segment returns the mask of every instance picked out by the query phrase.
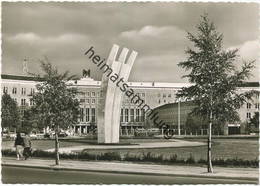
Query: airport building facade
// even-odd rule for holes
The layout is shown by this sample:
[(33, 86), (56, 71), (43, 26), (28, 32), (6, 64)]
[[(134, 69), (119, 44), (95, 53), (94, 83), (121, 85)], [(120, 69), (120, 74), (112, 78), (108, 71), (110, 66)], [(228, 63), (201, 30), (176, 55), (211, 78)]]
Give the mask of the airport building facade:
[[(84, 77), (79, 80), (70, 82), (70, 86), (77, 87), (80, 92), (77, 97), (80, 103), (80, 113), (77, 124), (73, 126), (72, 131), (75, 134), (83, 135), (93, 132), (97, 125), (97, 109), (100, 102), (100, 91), (101, 83), (100, 81), (96, 81), (89, 77)], [(152, 110), (168, 104), (177, 103), (176, 94), (178, 90), (185, 86), (190, 86), (186, 83), (172, 83), (150, 82), (128, 82), (129, 87), (131, 88), (144, 100), (145, 104), (149, 105)], [(8, 94), (18, 103), (21, 113), (27, 108), (33, 105), (32, 96), (36, 91), (36, 84), (40, 82), (34, 79), (36, 78), (26, 76), (6, 75), (2, 75), (2, 82), (1, 91)], [(120, 123), (121, 126), (120, 131), (120, 135), (129, 134), (133, 134), (135, 129), (139, 128), (153, 127), (151, 122), (148, 118), (143, 109), (138, 107), (138, 104), (134, 103), (126, 96), (123, 99), (121, 108)], [(254, 113), (259, 111), (259, 97), (255, 97), (253, 101), (250, 101), (243, 106), (239, 111), (241, 122), (247, 122), (254, 114)], [(171, 119), (166, 120), (172, 125), (178, 125), (178, 112), (176, 109), (167, 113)], [(246, 87), (242, 87), (237, 91), (255, 90), (259, 90), (259, 83), (252, 84)], [(179, 110), (184, 115), (188, 113), (184, 109)], [(179, 125), (183, 126), (186, 123), (182, 121)], [(183, 105), (182, 103), (180, 109)]]

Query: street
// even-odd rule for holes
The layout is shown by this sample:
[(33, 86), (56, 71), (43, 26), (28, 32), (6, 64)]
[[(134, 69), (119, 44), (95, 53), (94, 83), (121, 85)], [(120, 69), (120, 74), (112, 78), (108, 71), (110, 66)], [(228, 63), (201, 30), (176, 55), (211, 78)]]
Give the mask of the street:
[(129, 184), (257, 184), (257, 181), (247, 180), (218, 179), (214, 178), (185, 177), (173, 176), (146, 175), (138, 174), (126, 174), (114, 173), (94, 172), (72, 171), (42, 169), (34, 168), (24, 168), (12, 166), (2, 166), (2, 182), (6, 184), (13, 184), (17, 183), (24, 184), (30, 184), (34, 183), (41, 184), (124, 184), (122, 183)]

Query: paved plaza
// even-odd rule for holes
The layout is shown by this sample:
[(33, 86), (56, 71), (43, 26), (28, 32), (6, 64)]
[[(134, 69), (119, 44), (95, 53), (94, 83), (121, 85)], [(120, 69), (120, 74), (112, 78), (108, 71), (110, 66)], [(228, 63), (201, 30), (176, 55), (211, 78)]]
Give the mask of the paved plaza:
[[(79, 152), (85, 149), (95, 149), (99, 150), (104, 149), (141, 149), (156, 148), (160, 148), (179, 147), (198, 146), (206, 145), (207, 144), (203, 142), (189, 141), (173, 139), (171, 140), (168, 141), (170, 142), (141, 142), (137, 144), (133, 144), (125, 145), (124, 144), (120, 145), (101, 145), (93, 144), (76, 146), (70, 147), (66, 147), (60, 148), (60, 152), (63, 153)], [(53, 148), (45, 151), (53, 152), (56, 150)]]

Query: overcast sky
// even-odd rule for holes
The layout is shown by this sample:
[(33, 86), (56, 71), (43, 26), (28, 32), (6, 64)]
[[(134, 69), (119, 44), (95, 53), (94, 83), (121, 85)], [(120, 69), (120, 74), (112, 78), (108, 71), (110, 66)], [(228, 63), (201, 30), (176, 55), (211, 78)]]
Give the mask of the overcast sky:
[[(238, 67), (241, 66), (241, 59), (250, 60), (257, 59), (259, 50), (258, 34), (259, 12), (258, 5), (253, 3), (51, 3), (47, 2), (35, 3), (12, 3), (4, 2), (2, 6), (2, 73), (7, 74), (22, 74), (22, 62), (25, 57), (29, 60), (28, 66), (30, 72), (39, 72), (39, 60), (46, 56), (57, 66), (63, 71), (68, 70), (73, 74), (82, 75), (82, 69), (91, 69), (91, 76), (96, 80), (100, 80), (101, 76), (100, 72), (83, 53), (93, 45), (97, 54), (106, 59), (113, 44), (115, 43), (123, 47), (136, 50), (138, 55), (130, 75), (130, 81), (187, 82), (180, 77), (186, 73), (176, 65), (187, 57), (184, 52), (187, 47), (191, 45), (186, 36), (187, 31), (194, 33), (196, 31), (195, 27), (198, 23), (202, 14), (208, 13), (210, 19), (214, 22), (217, 27), (218, 31), (224, 34), (224, 46), (226, 49), (231, 48), (240, 48), (240, 58), (236, 62)], [(255, 69), (253, 72), (254, 76), (249, 80), (254, 81), (258, 80), (259, 72)]]

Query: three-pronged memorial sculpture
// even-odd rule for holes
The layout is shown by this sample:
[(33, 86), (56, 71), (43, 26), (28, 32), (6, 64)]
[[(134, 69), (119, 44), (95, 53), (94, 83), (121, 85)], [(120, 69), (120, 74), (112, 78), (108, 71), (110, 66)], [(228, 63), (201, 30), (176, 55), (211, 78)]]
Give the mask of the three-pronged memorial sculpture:
[[(119, 143), (120, 118), (121, 104), (124, 92), (117, 86), (115, 82), (111, 81), (105, 72), (102, 77), (101, 86), (101, 91), (99, 104), (98, 109), (97, 125), (98, 129), (98, 143)], [(108, 58), (106, 64), (112, 70), (113, 74), (116, 74), (120, 77), (117, 79), (123, 78), (124, 82), (127, 82), (133, 65), (137, 55), (137, 51), (132, 51), (127, 59), (128, 49), (124, 47), (122, 51), (119, 56), (117, 54), (119, 50), (119, 45), (113, 45)], [(119, 57), (117, 61), (117, 56)]]

